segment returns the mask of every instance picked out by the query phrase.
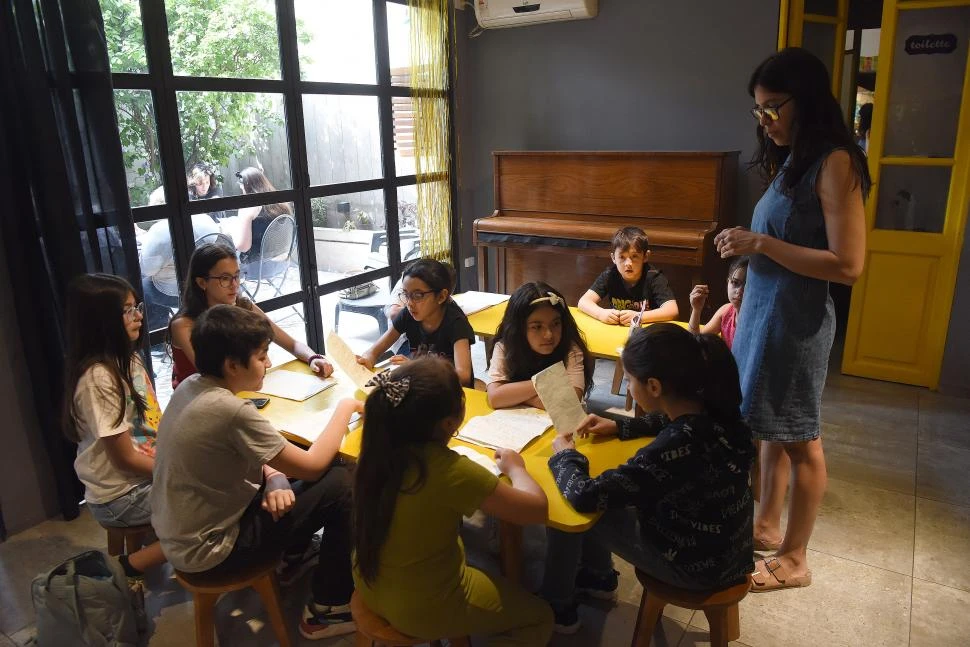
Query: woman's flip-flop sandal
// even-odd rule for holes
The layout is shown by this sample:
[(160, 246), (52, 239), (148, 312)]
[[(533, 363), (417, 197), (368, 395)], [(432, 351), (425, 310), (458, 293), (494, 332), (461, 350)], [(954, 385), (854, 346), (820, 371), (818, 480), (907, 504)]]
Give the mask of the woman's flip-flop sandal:
[(782, 563), (775, 556), (756, 561), (756, 568), (752, 575), (752, 583), (751, 592), (760, 592), (809, 586), (812, 581), (812, 575), (810, 571), (802, 576), (790, 576)]

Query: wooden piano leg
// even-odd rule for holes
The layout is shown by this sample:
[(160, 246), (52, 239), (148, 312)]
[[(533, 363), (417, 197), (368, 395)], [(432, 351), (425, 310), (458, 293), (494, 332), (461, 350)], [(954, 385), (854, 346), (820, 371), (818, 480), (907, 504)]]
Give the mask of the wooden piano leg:
[(478, 290), (483, 291), (488, 291), (488, 248), (484, 246), (480, 245), (477, 250), (478, 274)]

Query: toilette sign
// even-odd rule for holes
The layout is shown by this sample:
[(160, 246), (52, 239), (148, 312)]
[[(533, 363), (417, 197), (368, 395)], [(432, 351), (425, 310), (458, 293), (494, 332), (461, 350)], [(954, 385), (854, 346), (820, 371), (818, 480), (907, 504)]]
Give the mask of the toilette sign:
[(907, 38), (905, 42), (905, 52), (910, 55), (929, 54), (949, 54), (955, 51), (957, 46), (957, 37), (953, 34), (930, 34), (926, 35), (913, 35)]

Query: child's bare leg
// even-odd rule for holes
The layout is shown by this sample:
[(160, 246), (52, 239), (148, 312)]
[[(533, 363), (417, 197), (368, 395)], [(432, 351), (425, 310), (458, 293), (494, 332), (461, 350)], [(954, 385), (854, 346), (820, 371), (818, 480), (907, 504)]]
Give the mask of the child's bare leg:
[(167, 561), (162, 551), (160, 542), (156, 542), (137, 551), (127, 556), (128, 562), (134, 569), (142, 572), (164, 563)]

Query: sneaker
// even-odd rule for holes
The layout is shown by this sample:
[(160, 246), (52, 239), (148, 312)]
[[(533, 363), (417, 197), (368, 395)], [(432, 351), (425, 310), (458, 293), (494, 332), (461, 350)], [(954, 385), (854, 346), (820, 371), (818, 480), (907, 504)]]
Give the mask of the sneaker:
[(552, 605), (554, 613), (554, 633), (563, 634), (569, 635), (574, 634), (581, 628), (581, 623), (578, 614), (578, 605), (573, 603), (562, 607), (556, 605)]
[(277, 575), (280, 586), (287, 587), (300, 580), (301, 577), (319, 563), (319, 551), (322, 538), (320, 534), (315, 534), (303, 554), (284, 554), (277, 570)]
[(577, 592), (583, 593), (591, 597), (604, 600), (611, 600), (615, 598), (618, 587), (618, 578), (619, 572), (612, 569), (609, 575), (596, 575), (584, 569), (580, 569), (576, 578), (575, 585)]
[(316, 640), (349, 634), (356, 631), (356, 625), (352, 618), (349, 604), (337, 606), (320, 605), (312, 601), (305, 606), (300, 624), (299, 631), (304, 638), (311, 640)]

